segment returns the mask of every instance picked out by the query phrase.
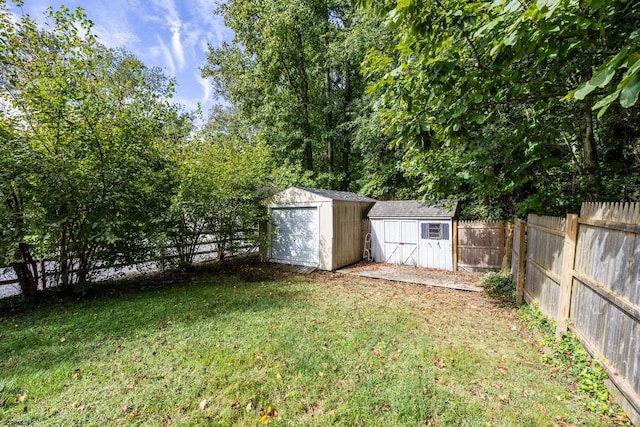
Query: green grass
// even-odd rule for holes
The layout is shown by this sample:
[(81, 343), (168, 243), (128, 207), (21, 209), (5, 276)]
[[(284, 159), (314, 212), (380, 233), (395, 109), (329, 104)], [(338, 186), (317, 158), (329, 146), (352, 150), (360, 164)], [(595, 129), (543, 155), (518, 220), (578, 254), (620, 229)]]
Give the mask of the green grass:
[(600, 425), (607, 420), (585, 410), (560, 379), (550, 377), (549, 368), (540, 362), (539, 334), (526, 327), (514, 308), (501, 306), (479, 294), (405, 284), (359, 279), (325, 272), (304, 276), (276, 272), (260, 265), (237, 273), (209, 272), (173, 283), (139, 286), (112, 285), (88, 289), (86, 295), (36, 307), (3, 308), (0, 318), (0, 425), (181, 425), (280, 425), (411, 426), (425, 425), (498, 426), (540, 426), (557, 424)]

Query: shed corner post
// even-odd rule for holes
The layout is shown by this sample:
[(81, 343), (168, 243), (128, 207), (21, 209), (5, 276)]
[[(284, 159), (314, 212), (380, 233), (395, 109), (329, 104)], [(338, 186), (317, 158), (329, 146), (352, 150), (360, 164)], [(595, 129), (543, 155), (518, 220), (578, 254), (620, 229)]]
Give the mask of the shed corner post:
[(519, 219), (516, 221), (519, 225), (519, 238), (518, 261), (517, 281), (516, 296), (516, 303), (518, 306), (523, 304), (524, 298), (524, 284), (525, 278), (526, 238), (527, 225), (526, 221)]
[(452, 228), (453, 251), (453, 270), (454, 272), (458, 271), (458, 220), (454, 218)]
[(571, 302), (571, 297), (573, 285), (573, 276), (575, 261), (576, 245), (577, 241), (578, 219), (578, 214), (567, 214), (566, 221), (566, 229), (564, 241), (562, 272), (559, 304), (557, 318), (556, 335), (556, 339), (560, 340), (562, 336), (568, 329), (568, 319), (570, 314)]

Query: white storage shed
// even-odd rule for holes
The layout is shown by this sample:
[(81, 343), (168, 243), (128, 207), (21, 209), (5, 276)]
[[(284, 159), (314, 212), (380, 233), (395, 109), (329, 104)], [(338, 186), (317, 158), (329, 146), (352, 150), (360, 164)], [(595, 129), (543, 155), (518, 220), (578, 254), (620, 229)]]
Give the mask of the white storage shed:
[(371, 221), (371, 254), (375, 262), (383, 262), (449, 270), (453, 270), (453, 221), (457, 216), (458, 205), (456, 201), (379, 201), (373, 206), (368, 215)]
[(362, 221), (376, 200), (349, 192), (298, 187), (289, 187), (271, 197), (267, 203), (270, 220), (267, 230), (269, 234), (267, 256), (269, 261), (296, 265), (313, 266), (323, 270), (333, 270), (362, 260), (364, 238), (362, 228)]

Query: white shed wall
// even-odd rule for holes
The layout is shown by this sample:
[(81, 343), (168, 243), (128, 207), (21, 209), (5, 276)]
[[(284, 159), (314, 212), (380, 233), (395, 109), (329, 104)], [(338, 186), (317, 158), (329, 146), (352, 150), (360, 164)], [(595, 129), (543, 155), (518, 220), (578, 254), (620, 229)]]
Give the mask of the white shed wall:
[[(372, 255), (375, 261), (442, 269), (453, 270), (452, 220), (448, 219), (379, 218), (371, 218), (372, 250)], [(440, 228), (441, 234), (438, 239), (435, 232)], [(445, 228), (437, 224), (447, 224)], [(434, 224), (430, 229), (428, 224)], [(441, 235), (447, 231), (445, 236)]]

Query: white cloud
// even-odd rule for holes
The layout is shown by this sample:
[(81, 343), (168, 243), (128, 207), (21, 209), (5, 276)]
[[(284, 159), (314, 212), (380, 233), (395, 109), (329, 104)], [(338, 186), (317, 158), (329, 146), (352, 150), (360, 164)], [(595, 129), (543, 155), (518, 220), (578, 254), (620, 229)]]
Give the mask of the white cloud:
[(173, 52), (177, 60), (179, 69), (183, 69), (185, 64), (185, 60), (183, 47), (181, 41), (179, 28), (175, 27), (171, 29), (172, 33), (172, 44)]
[(210, 100), (212, 88), (211, 83), (208, 79), (203, 78), (200, 74), (201, 73), (194, 73), (194, 75), (199, 83), (203, 89), (203, 96), (201, 102), (203, 104)]
[(182, 24), (179, 13), (174, 0), (152, 0), (152, 4), (156, 6), (156, 8), (160, 9), (160, 14), (148, 17), (152, 20), (160, 23), (167, 27), (171, 28), (175, 27), (180, 28)]
[(171, 77), (176, 75), (176, 69), (175, 65), (171, 51), (165, 44), (161, 38), (157, 35), (157, 40), (159, 45), (160, 51), (164, 59), (164, 63), (170, 73)]
[(109, 26), (107, 30), (103, 25), (95, 25), (94, 31), (101, 43), (108, 47), (114, 48), (121, 47), (131, 50), (133, 46), (141, 40), (132, 32), (124, 31), (113, 31), (113, 27)]

